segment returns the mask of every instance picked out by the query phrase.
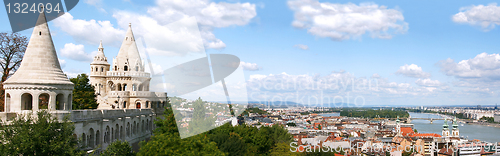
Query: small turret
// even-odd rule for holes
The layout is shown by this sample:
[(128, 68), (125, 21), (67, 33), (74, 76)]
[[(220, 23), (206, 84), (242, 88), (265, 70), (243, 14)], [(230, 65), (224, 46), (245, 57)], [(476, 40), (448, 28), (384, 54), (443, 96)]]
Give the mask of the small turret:
[(449, 129), (448, 128), (449, 126), (446, 118), (445, 117), (442, 131), (442, 136), (444, 137), (448, 137), (449, 135)]
[(93, 61), (90, 65), (91, 69), (90, 70), (90, 74), (89, 81), (90, 79), (90, 84), (94, 86), (95, 90), (98, 95), (105, 94), (107, 86), (106, 85), (106, 77), (108, 70), (109, 72), (110, 65), (107, 61), (107, 59), (105, 55), (104, 54), (104, 50), (103, 46), (102, 41), (102, 39), (98, 48), (98, 51)]
[(459, 137), (459, 132), (458, 125), (456, 117), (455, 117), (453, 121), (452, 127), (453, 126), (452, 132), (452, 136), (455, 137)]

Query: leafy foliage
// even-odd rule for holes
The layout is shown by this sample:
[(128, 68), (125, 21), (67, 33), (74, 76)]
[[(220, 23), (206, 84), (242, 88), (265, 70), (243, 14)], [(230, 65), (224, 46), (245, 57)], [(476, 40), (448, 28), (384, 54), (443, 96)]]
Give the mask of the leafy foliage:
[(31, 113), (24, 115), (20, 115), (12, 121), (10, 125), (2, 125), (0, 133), (0, 152), (3, 155), (81, 155), (82, 153), (77, 147), (78, 143), (77, 139), (73, 136), (74, 126), (72, 122), (66, 117), (61, 121), (58, 120), (50, 114), (45, 111), (38, 111), (36, 117)]
[(75, 84), (73, 92), (73, 110), (82, 109), (96, 109), (98, 105), (97, 103), (95, 91), (94, 87), (89, 83), (89, 79), (87, 75), (83, 73), (79, 74), (76, 78), (72, 78), (69, 80)]
[(136, 154), (133, 152), (131, 147), (127, 141), (122, 141), (118, 140), (113, 142), (103, 151), (104, 152), (100, 155), (105, 156), (133, 156)]
[(212, 142), (204, 135), (196, 135), (185, 139), (181, 139), (178, 131), (173, 112), (171, 109), (167, 108), (164, 115), (164, 119), (159, 119), (155, 121), (157, 127), (150, 141), (141, 143), (141, 147), (138, 153), (139, 156), (146, 155), (198, 155), (202, 156), (207, 155), (225, 155), (217, 147), (216, 143)]
[(403, 110), (393, 110), (395, 111), (388, 109), (377, 110), (369, 109), (347, 109), (340, 112), (340, 116), (355, 117), (375, 118), (379, 117), (384, 118), (397, 118), (398, 116), (402, 118), (404, 118), (409, 117), (409, 113)]
[(263, 115), (264, 114), (268, 114), (267, 112), (258, 108), (249, 108), (245, 110), (242, 114), (243, 116), (248, 115), (250, 114), (248, 113), (254, 113)]
[(28, 38), (18, 33), (0, 33), (0, 67), (2, 71), (2, 76), (0, 82), (0, 111), (4, 111), (4, 107), (5, 91), (3, 87), (3, 82), (5, 82), (9, 76), (11, 76), (19, 67), (23, 58), (26, 49), (28, 44)]
[[(164, 119), (159, 119), (154, 123), (156, 124), (155, 135), (147, 143), (143, 142), (138, 155), (231, 155), (270, 155), (272, 149), (278, 150), (276, 146), (279, 144), (288, 144), (292, 141), (292, 137), (282, 125), (275, 125), (271, 127), (262, 127), (258, 128), (245, 125), (232, 126), (228, 123), (206, 132), (184, 139), (180, 139), (174, 115), (172, 110), (168, 108), (165, 112)], [(204, 113), (197, 114), (194, 112), (192, 117), (205, 117)], [(288, 147), (282, 146), (282, 151)], [(197, 101), (201, 102), (203, 100), (199, 99)]]

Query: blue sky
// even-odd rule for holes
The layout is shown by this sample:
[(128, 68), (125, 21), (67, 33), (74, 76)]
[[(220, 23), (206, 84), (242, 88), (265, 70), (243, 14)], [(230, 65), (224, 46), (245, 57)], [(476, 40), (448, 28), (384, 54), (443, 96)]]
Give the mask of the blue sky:
[[(362, 98), (363, 102), (353, 102), (362, 105), (384, 106), (389, 105), (485, 105), (498, 103), (500, 70), (500, 35), (497, 26), (500, 22), (500, 6), (494, 1), (341, 1), (307, 0), (273, 1), (264, 0), (254, 1), (210, 1), (206, 0), (172, 1), (161, 0), (151, 1), (139, 1), (135, 0), (121, 1), (83, 0), (68, 14), (49, 23), (53, 39), (65, 72), (71, 77), (79, 73), (88, 73), (93, 52), (97, 50), (99, 41), (103, 40), (108, 61), (117, 54), (120, 43), (130, 22), (138, 35), (144, 35), (147, 41), (148, 32), (139, 29), (150, 29), (147, 25), (136, 25), (138, 19), (146, 19), (159, 23), (157, 29), (168, 28), (168, 24), (190, 17), (195, 17), (206, 53), (223, 53), (237, 55), (241, 60), (245, 75), (249, 100), (254, 101), (284, 100), (288, 96), (305, 96), (312, 99), (325, 95), (351, 101)], [(299, 84), (319, 83), (326, 79), (336, 82), (355, 82), (347, 85), (363, 85), (362, 80), (375, 81), (379, 84), (375, 88), (347, 89), (304, 89), (275, 87), (282, 82), (295, 80)], [(1, 32), (11, 31), (6, 12), (2, 10), (0, 18), (5, 24), (0, 25)], [(32, 30), (26, 30), (19, 33), (29, 37)], [(296, 102), (317, 104), (317, 102), (289, 100)], [(166, 47), (157, 47), (148, 43), (148, 47), (159, 49)], [(266, 84), (274, 88), (264, 88), (261, 84)], [(178, 49), (189, 48), (178, 45)], [(331, 85), (343, 85), (339, 83)]]

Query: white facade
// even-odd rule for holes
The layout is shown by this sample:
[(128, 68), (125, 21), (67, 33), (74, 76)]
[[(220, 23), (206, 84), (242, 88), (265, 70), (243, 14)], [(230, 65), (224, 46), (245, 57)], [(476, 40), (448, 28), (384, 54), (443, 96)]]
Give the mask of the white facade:
[[(0, 118), (8, 123), (10, 119), (24, 113), (34, 112), (45, 109), (60, 119), (68, 115), (75, 125), (74, 135), (82, 140), (81, 146), (88, 150), (105, 148), (115, 140), (122, 140), (135, 144), (151, 136), (154, 127), (153, 120), (163, 113), (167, 97), (166, 93), (148, 92), (149, 80), (149, 73), (144, 72), (143, 65), (140, 60), (130, 27), (127, 33), (119, 55), (115, 60), (116, 65), (122, 67), (130, 64), (132, 71), (121, 68), (117, 71), (109, 71), (110, 66), (104, 54), (104, 50), (101, 44), (97, 55), (91, 65), (90, 83), (97, 88), (99, 109), (91, 110), (72, 110), (72, 93), (74, 85), (66, 76), (61, 69), (46, 20), (44, 13), (41, 13), (34, 28), (20, 67), (4, 84), (5, 94), (5, 112), (0, 112)], [(138, 83), (140, 87), (126, 87), (128, 83), (132, 86)], [(122, 55), (122, 50), (128, 52), (128, 55)]]

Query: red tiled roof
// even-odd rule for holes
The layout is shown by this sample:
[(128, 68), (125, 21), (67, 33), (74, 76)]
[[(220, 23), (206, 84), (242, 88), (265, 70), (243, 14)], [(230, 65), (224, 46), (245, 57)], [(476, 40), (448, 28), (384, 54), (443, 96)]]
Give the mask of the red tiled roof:
[(410, 127), (401, 127), (400, 129), (402, 133), (403, 136), (408, 136), (414, 134), (414, 130)]
[(441, 137), (441, 135), (434, 133), (416, 133), (414, 134), (413, 134), (409, 137)]

